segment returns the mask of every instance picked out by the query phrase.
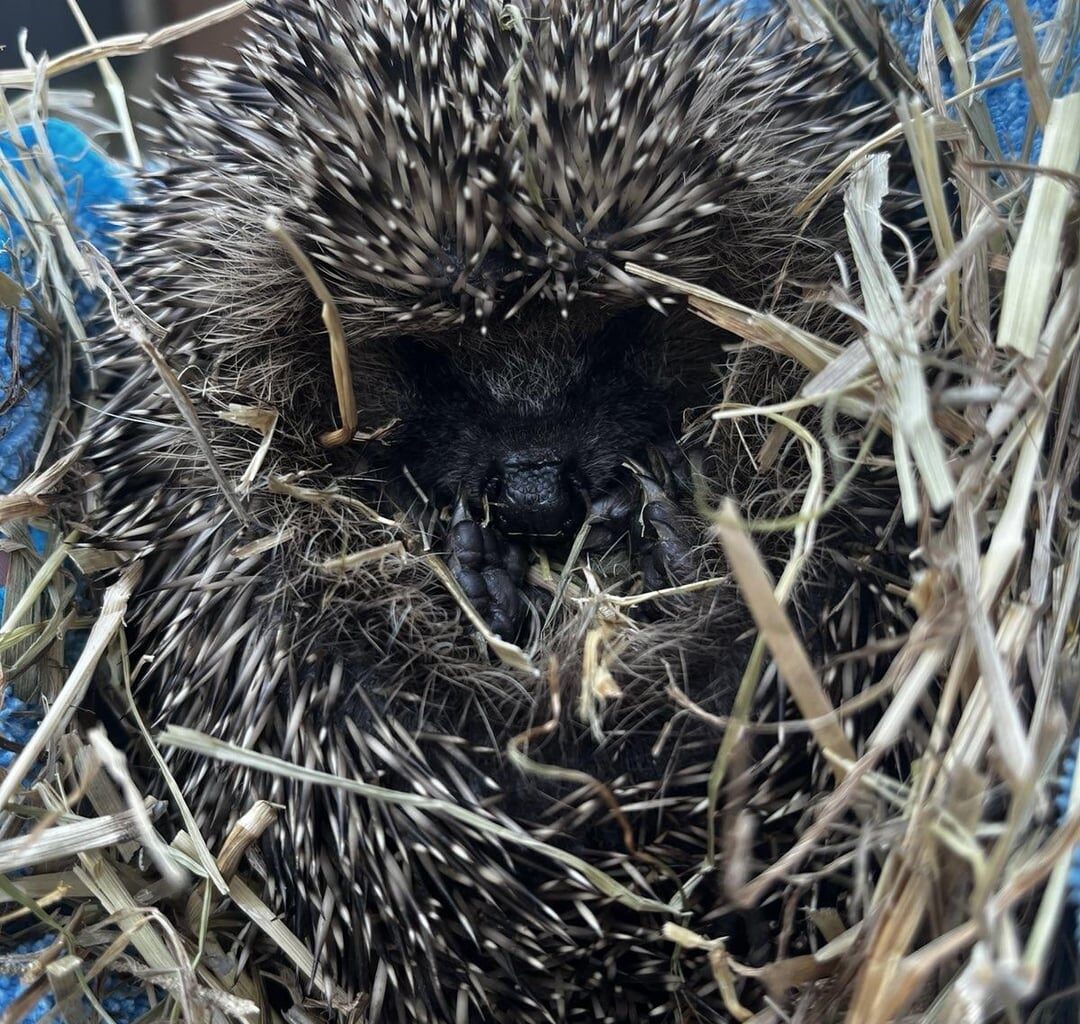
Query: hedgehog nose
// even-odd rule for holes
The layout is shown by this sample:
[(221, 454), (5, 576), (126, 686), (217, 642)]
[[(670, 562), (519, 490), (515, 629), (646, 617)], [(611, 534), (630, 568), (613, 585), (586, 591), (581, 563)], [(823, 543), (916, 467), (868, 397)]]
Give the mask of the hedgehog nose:
[(496, 464), (485, 489), (496, 521), (507, 533), (525, 535), (538, 538), (566, 536), (576, 531), (584, 516), (584, 504), (574, 484), (572, 468), (565, 460), (524, 455), (511, 455)]

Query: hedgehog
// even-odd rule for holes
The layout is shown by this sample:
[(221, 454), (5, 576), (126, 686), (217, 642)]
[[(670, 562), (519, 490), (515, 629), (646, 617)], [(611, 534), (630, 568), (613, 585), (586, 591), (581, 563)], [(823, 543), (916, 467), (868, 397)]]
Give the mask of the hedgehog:
[(143, 574), (127, 615), (139, 712), (156, 727), (178, 724), (306, 769), (305, 779), (167, 750), (172, 771), (205, 835), (220, 837), (257, 797), (284, 808), (259, 849), (268, 898), (367, 1022), (725, 1020), (708, 958), (674, 958), (659, 929), (695, 906), (700, 926), (726, 932), (707, 851), (706, 781), (718, 740), (714, 725), (671, 702), (675, 687), (710, 714), (725, 714), (747, 663), (754, 631), (703, 513), (720, 493), (774, 512), (797, 507), (802, 469), (787, 448), (766, 474), (754, 464), (755, 426), (728, 427), (707, 415), (718, 402), (790, 398), (800, 378), (779, 356), (738, 346), (632, 267), (657, 269), (835, 337), (853, 331), (823, 298), (839, 279), (845, 238), (837, 209), (825, 207), (807, 232), (794, 208), (852, 147), (889, 116), (884, 103), (852, 101), (860, 79), (848, 55), (798, 40), (777, 11), (752, 20), (690, 0), (260, 0), (235, 63), (202, 62), (158, 99), (157, 155), (119, 219), (123, 248), (112, 328), (95, 345), (103, 396), (81, 438), (89, 486), (79, 512), (92, 541), (140, 562)]

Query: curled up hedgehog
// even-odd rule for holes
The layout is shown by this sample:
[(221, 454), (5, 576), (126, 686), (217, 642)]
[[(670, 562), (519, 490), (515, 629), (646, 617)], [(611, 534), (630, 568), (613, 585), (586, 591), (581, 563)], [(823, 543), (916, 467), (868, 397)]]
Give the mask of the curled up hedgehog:
[(793, 208), (887, 111), (843, 102), (858, 78), (844, 54), (795, 42), (777, 15), (753, 22), (685, 0), (263, 0), (236, 65), (209, 64), (161, 101), (157, 160), (123, 219), (120, 277), (131, 302), (162, 329), (154, 344), (184, 393), (181, 402), (122, 315), (96, 353), (106, 398), (85, 429), (89, 490), (82, 514), (95, 539), (142, 561), (142, 579), (128, 614), (140, 710), (155, 726), (182, 725), (296, 765), (425, 799), (409, 804), (172, 752), (171, 767), (207, 836), (220, 836), (260, 796), (285, 808), (260, 848), (271, 901), (370, 1022), (722, 1020), (721, 1000), (706, 958), (677, 957), (659, 934), (666, 910), (721, 903), (703, 875), (706, 780), (719, 738), (713, 726), (672, 703), (673, 685), (710, 713), (725, 714), (750, 652), (752, 625), (701, 512), (724, 493), (774, 512), (798, 506), (799, 459), (781, 455), (763, 480), (753, 463), (754, 427), (717, 424), (708, 414), (718, 401), (791, 397), (799, 379), (777, 356), (743, 349), (626, 266), (649, 266), (822, 332), (851, 332), (821, 298), (838, 278), (844, 235), (837, 211), (825, 211), (806, 236)]

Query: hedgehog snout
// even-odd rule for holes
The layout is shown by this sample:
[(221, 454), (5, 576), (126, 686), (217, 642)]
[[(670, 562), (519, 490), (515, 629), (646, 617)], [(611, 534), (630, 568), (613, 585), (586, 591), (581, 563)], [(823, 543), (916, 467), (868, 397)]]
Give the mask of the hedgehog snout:
[(512, 453), (491, 463), (483, 489), (495, 521), (506, 534), (527, 536), (536, 539), (561, 539), (575, 533), (584, 519), (586, 507), (583, 482), (573, 460), (550, 454)]

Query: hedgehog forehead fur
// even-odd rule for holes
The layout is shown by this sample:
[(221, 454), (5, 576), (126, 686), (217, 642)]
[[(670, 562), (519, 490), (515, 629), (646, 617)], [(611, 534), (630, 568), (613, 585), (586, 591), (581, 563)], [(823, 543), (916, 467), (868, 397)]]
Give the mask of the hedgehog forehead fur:
[[(782, 445), (765, 480), (752, 459), (771, 425), (753, 421), (733, 427), (695, 414), (715, 401), (776, 401), (793, 396), (792, 373), (767, 352), (724, 353), (712, 328), (624, 269), (628, 261), (655, 267), (834, 336), (844, 322), (805, 297), (833, 279), (843, 225), (827, 208), (806, 238), (793, 208), (865, 131), (880, 131), (886, 112), (837, 108), (857, 78), (844, 56), (792, 40), (778, 16), (749, 23), (688, 0), (263, 0), (236, 64), (208, 64), (160, 100), (159, 156), (124, 219), (123, 275), (134, 302), (167, 330), (160, 346), (194, 409), (198, 439), (139, 345), (119, 329), (99, 342), (99, 377), (112, 390), (81, 441), (97, 485), (78, 512), (99, 543), (138, 553), (145, 573), (129, 609), (141, 713), (320, 771), (427, 798), (423, 809), (170, 752), (171, 765), (201, 826), (217, 837), (258, 796), (285, 808), (262, 848), (270, 899), (343, 990), (367, 1000), (364, 1020), (406, 1023), (706, 1020), (719, 997), (707, 957), (687, 951), (677, 972), (647, 906), (716, 896), (700, 874), (708, 825), (702, 809), (717, 737), (701, 719), (672, 711), (671, 683), (709, 712), (724, 714), (749, 652), (748, 619), (694, 503), (732, 492), (746, 505), (768, 494), (770, 515), (799, 507), (798, 447)], [(326, 331), (309, 281), (266, 222), (273, 215), (313, 262), (342, 316), (360, 415), (356, 443), (328, 451), (317, 441), (337, 412)], [(460, 599), (523, 615), (522, 641), (537, 671), (478, 642)], [(598, 538), (582, 570), (560, 574), (508, 536), (565, 538), (587, 513)], [(622, 895), (602, 894), (569, 855), (602, 864)], [(655, 599), (677, 568), (706, 585)]]

